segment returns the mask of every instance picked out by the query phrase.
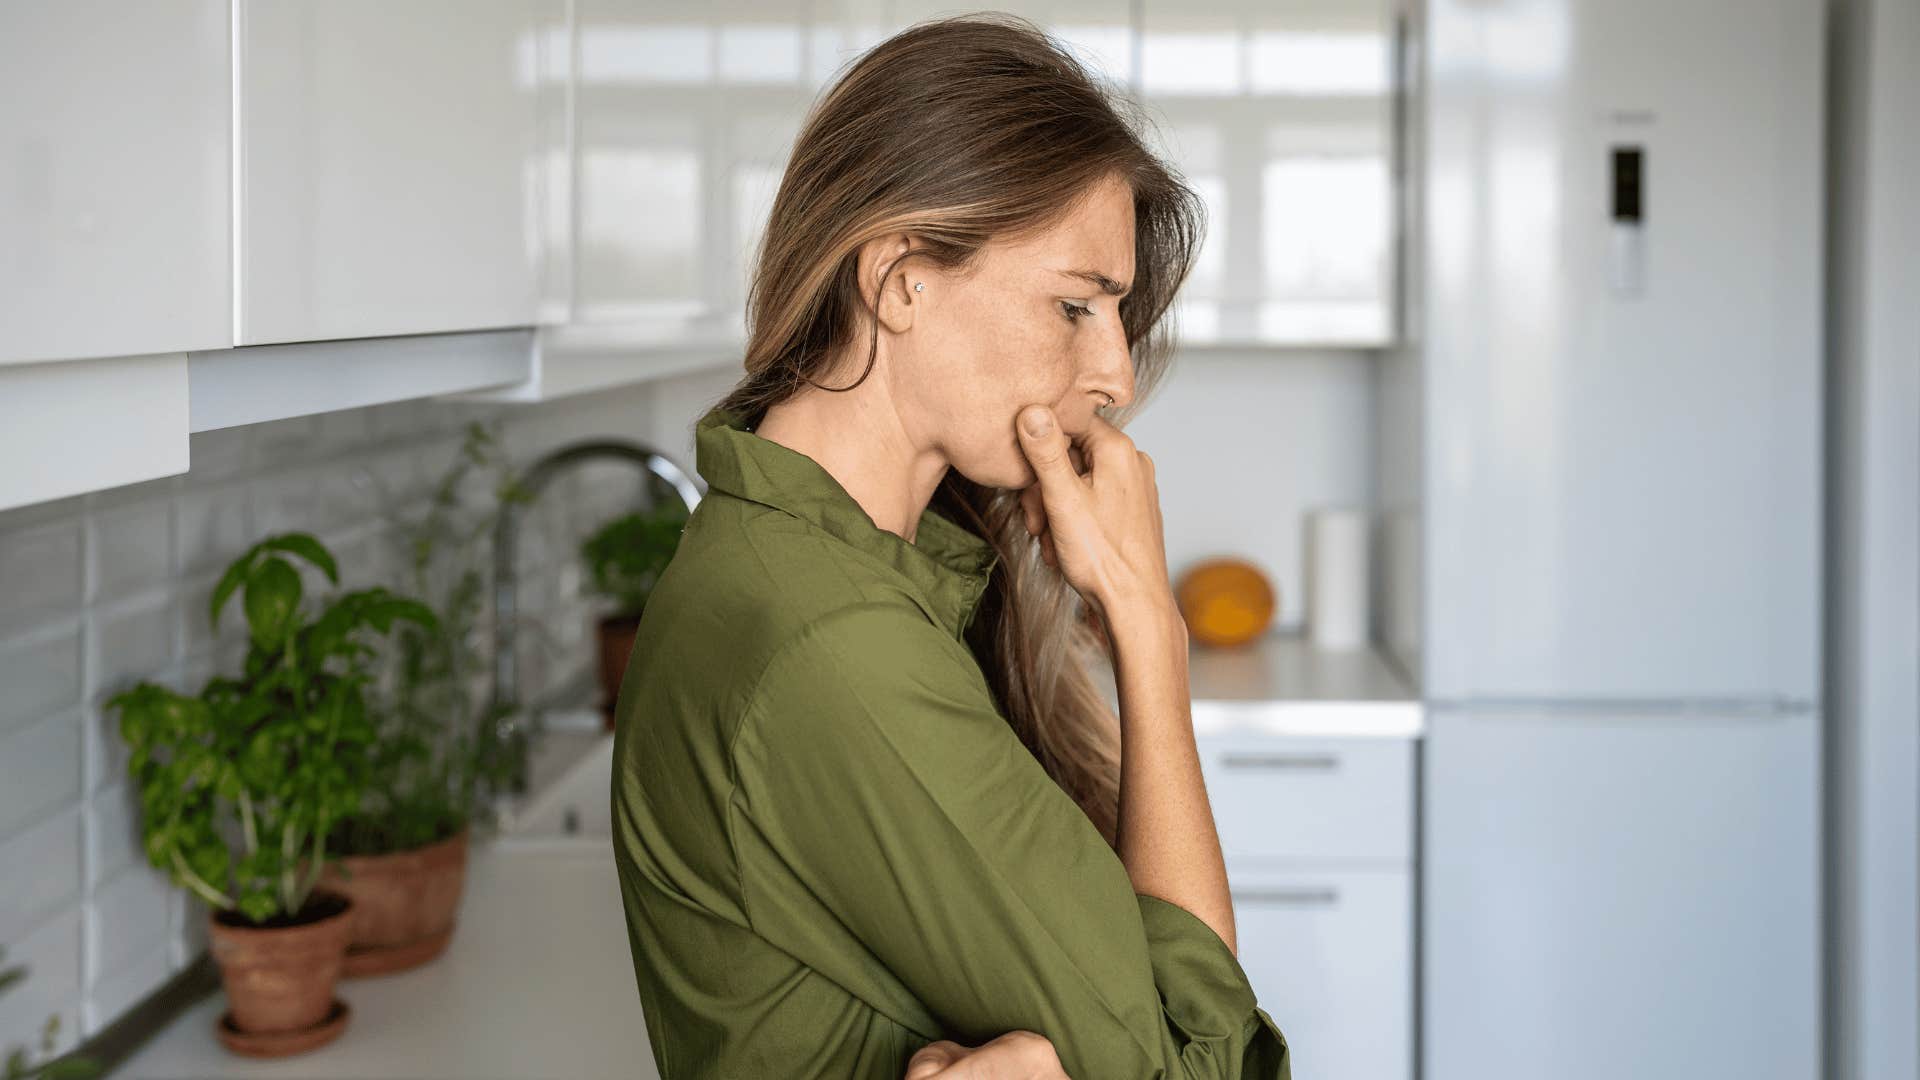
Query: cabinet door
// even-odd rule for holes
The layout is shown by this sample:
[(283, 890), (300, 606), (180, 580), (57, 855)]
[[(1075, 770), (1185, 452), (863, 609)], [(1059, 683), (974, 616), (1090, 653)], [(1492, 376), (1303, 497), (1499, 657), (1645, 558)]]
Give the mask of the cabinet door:
[(88, 0), (0, 5), (0, 363), (222, 348), (231, 345), (229, 221), (229, 21), (227, 0), (160, 0), (133, 4)]
[[(1130, 0), (1005, 0), (991, 5), (993, 9), (1021, 16), (1037, 24), (1098, 76), (1112, 82), (1123, 91), (1134, 83), (1137, 36)], [(891, 0), (892, 22), (896, 30), (922, 20), (971, 13), (979, 9), (975, 6), (957, 5), (941, 0)]]
[(1394, 279), (1391, 173), (1393, 99), (1391, 18), (1384, 0), (1307, 0), (1279, 5), (1251, 0), (1143, 0), (1138, 90), (1157, 126), (1152, 141), (1186, 176), (1207, 205), (1209, 223), (1198, 267), (1183, 290), (1175, 313), (1182, 339), (1195, 344), (1378, 344), (1391, 340)]
[(813, 99), (839, 67), (884, 35), (881, 0), (826, 0), (797, 4), (765, 0), (576, 0), (579, 41), (577, 90), (575, 324), (620, 328), (623, 339), (665, 344), (737, 341), (744, 335), (744, 299), (755, 251), (796, 134)]
[(1260, 1004), (1287, 1038), (1296, 1076), (1365, 1080), (1405, 1080), (1412, 1075), (1412, 874), (1408, 864), (1387, 864), (1369, 870), (1307, 861), (1284, 870), (1229, 863), (1228, 872), (1234, 903), (1238, 957)]
[(565, 143), (541, 94), (556, 94), (553, 43), (565, 40), (566, 0), (241, 0), (239, 15), (239, 344), (255, 344), (530, 325), (540, 317), (554, 147)]
[(1196, 739), (1205, 785), (1226, 859), (1411, 859), (1413, 835), (1413, 746), (1408, 738), (1305, 738), (1236, 733), (1199, 735)]

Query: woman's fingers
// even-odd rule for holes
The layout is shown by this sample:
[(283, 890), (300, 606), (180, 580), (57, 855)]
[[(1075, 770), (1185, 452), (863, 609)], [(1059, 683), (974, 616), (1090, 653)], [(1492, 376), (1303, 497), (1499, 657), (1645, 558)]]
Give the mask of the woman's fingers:
[(1044, 405), (1035, 404), (1024, 408), (1016, 419), (1017, 438), (1037, 481), (1029, 487), (1038, 489), (1040, 498), (1049, 518), (1079, 509), (1087, 492), (1073, 462), (1069, 437), (1059, 426), (1051, 409)]
[(935, 1080), (954, 1063), (966, 1056), (967, 1048), (948, 1040), (938, 1040), (928, 1044), (915, 1053), (910, 1060), (901, 1080)]
[(1032, 1031), (1015, 1029), (977, 1047), (967, 1047), (949, 1040), (937, 1040), (921, 1048), (910, 1060), (901, 1080), (1068, 1080), (1050, 1040)]
[[(1085, 597), (1135, 596), (1166, 582), (1164, 536), (1152, 463), (1124, 432), (1096, 416), (1084, 434), (1070, 437), (1057, 422), (1048, 406), (1035, 404), (1022, 409), (1016, 418), (1017, 438), (1036, 479), (1020, 494), (1028, 533), (1040, 539), (1045, 560)], [(1026, 426), (1029, 420), (1041, 420), (1038, 433)]]
[(1045, 531), (1045, 523), (1044, 506), (1039, 485), (1035, 483), (1022, 490), (1019, 497), (1027, 530), (1031, 536), (1038, 537)]

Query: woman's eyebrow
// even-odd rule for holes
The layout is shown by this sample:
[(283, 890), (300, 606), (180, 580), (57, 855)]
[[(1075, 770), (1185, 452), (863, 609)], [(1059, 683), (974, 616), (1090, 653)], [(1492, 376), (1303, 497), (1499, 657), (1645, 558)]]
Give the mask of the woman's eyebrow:
[(1117, 296), (1123, 295), (1129, 291), (1130, 286), (1122, 285), (1099, 271), (1090, 269), (1062, 269), (1055, 272), (1087, 281), (1099, 287), (1107, 294)]

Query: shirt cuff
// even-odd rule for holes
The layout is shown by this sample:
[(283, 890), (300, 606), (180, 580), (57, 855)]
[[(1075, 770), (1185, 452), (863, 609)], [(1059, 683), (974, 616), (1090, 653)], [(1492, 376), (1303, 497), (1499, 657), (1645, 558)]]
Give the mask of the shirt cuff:
[(1208, 923), (1179, 905), (1147, 894), (1135, 894), (1145, 932), (1153, 976), (1169, 1019), (1192, 1039), (1207, 1040), (1226, 1038), (1244, 1032), (1256, 1008), (1256, 996), (1234, 953)]

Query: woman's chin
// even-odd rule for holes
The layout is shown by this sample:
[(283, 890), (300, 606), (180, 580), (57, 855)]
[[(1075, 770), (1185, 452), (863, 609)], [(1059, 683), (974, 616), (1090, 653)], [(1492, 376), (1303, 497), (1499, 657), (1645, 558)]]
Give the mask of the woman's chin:
[[(1014, 461), (996, 465), (990, 477), (979, 477), (964, 470), (962, 474), (984, 486), (1010, 490), (1023, 490), (1037, 481), (1038, 477), (1024, 457), (1020, 456)], [(1019, 453), (1017, 446), (1014, 452)]]

